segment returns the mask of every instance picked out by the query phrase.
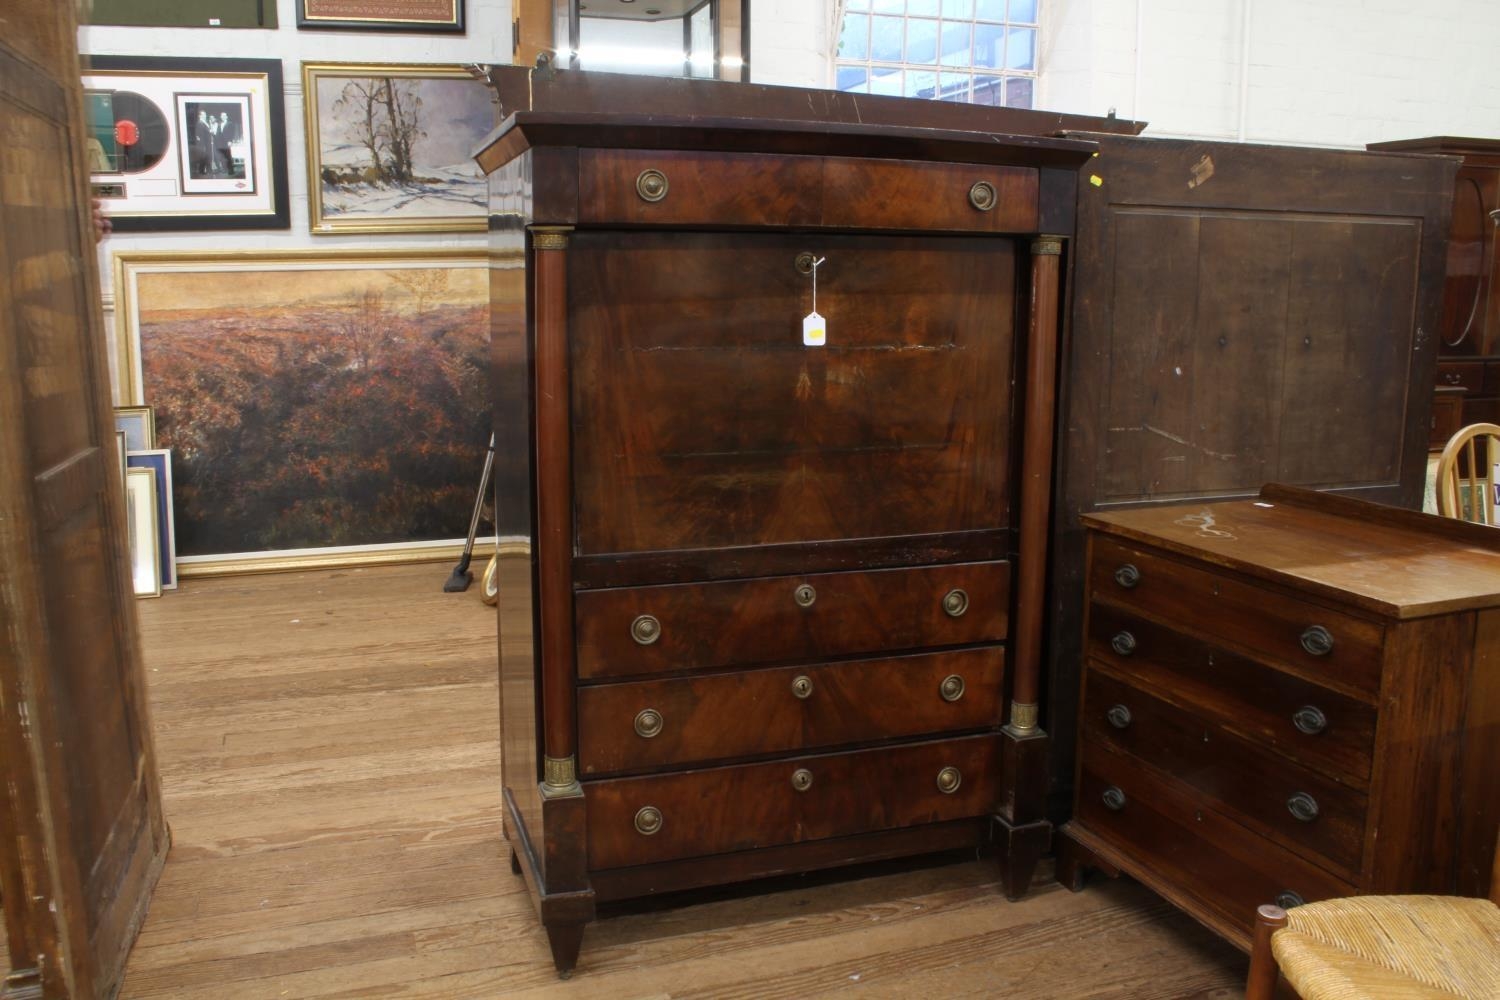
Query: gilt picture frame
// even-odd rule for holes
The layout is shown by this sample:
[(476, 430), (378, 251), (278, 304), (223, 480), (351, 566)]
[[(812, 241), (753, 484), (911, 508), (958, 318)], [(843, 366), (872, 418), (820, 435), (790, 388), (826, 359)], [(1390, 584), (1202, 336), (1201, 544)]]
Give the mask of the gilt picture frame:
[(429, 32), (461, 34), (465, 32), (465, 0), (296, 0), (296, 16), (298, 29), (356, 31)]
[(156, 480), (154, 471), (145, 468), (127, 470), (126, 510), (133, 592), (136, 597), (161, 597), (162, 589), (158, 553)]

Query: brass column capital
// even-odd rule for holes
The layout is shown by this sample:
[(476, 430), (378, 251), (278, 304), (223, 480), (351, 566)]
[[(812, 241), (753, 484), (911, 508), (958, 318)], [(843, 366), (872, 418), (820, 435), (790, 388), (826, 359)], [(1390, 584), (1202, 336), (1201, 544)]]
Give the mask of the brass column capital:
[(1030, 247), (1032, 255), (1061, 255), (1064, 239), (1062, 235), (1052, 235), (1045, 234), (1035, 237), (1032, 241)]
[(568, 246), (569, 234), (573, 231), (571, 227), (530, 227), (533, 248), (537, 250), (566, 250)]
[(576, 758), (572, 755), (562, 758), (544, 757), (544, 780), (540, 788), (541, 798), (548, 799), (581, 796), (582, 790), (576, 776)]

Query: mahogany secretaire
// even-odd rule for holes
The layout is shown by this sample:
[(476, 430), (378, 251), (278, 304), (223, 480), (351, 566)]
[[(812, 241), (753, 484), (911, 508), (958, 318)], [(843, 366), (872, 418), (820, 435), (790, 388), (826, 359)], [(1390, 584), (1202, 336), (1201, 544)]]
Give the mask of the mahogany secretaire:
[(571, 970), (596, 902), (910, 854), (997, 843), (1007, 892), (1020, 894), (1051, 834), (1043, 810), (1045, 740), (1036, 726), (1062, 264), (1088, 141), (823, 122), (525, 111), (510, 115), (478, 157), (490, 176), (499, 523), (525, 541), (505, 546), (499, 576), (506, 833), (546, 925), (558, 970)]

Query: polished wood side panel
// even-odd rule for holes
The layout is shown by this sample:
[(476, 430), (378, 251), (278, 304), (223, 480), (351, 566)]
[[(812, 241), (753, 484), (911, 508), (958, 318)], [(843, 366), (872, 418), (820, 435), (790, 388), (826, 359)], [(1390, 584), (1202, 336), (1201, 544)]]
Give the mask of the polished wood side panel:
[[(1005, 527), (1009, 508), (1009, 435), (1015, 259), (1011, 241), (797, 235), (580, 234), (574, 240), (570, 281), (579, 303), (572, 314), (577, 542), (580, 555), (900, 536)], [(801, 252), (819, 254), (817, 309), (828, 321), (827, 347), (803, 347), (801, 319), (813, 309), (812, 281), (793, 265)]]
[[(1081, 762), (1076, 826), (1080, 832), (1096, 831), (1086, 842), (1129, 871), (1191, 914), (1204, 920), (1243, 950), (1247, 949), (1255, 908), (1290, 890), (1306, 901), (1350, 895), (1356, 887), (1291, 852), (1267, 842), (1243, 826), (1201, 805), (1199, 797), (1126, 757), (1092, 744), (1084, 746)], [(1104, 805), (1103, 794), (1111, 786), (1124, 794), (1124, 807), (1116, 811)], [(1071, 824), (1062, 835), (1074, 832)]]
[[(1009, 564), (994, 562), (749, 580), (578, 592), (575, 599), (578, 675), (586, 680), (711, 669), (724, 666), (804, 660), (882, 651), (1002, 641), (1006, 637), (1009, 602)], [(659, 639), (643, 645), (632, 637), (632, 625), (641, 615), (651, 615), (660, 623)], [(944, 610), (943, 599), (954, 589), (965, 591), (967, 608), (957, 618)], [(795, 593), (804, 584), (815, 590), (812, 605), (799, 606)]]
[[(1089, 586), (1097, 601), (1106, 601), (1132, 613), (1138, 613), (1237, 648), (1272, 657), (1293, 672), (1318, 678), (1324, 685), (1337, 684), (1354, 696), (1372, 697), (1379, 687), (1384, 629), (1378, 622), (1358, 618), (1309, 601), (1136, 547), (1104, 538), (1096, 540)], [(1312, 627), (1323, 627), (1332, 637), (1332, 651), (1314, 656), (1303, 647), (1300, 637)], [(1116, 582), (1115, 572), (1126, 564), (1137, 567), (1141, 581), (1129, 590)], [(1136, 645), (1144, 656), (1157, 651)]]
[[(673, 150), (586, 149), (580, 152), (578, 194), (580, 219), (586, 223), (704, 227), (720, 225), (799, 226), (818, 225), (822, 210), (822, 158)], [(648, 201), (637, 192), (637, 179), (648, 169), (666, 176), (667, 193), (658, 201)]]
[(1500, 857), (1500, 766), (1496, 762), (1500, 755), (1495, 734), (1500, 732), (1500, 609), (1476, 613), (1474, 653), (1470, 665), (1460, 755), (1462, 770), (1457, 809), (1459, 820), (1457, 894), (1495, 899), (1500, 887), (1493, 880), (1500, 876), (1494, 864), (1485, 868), (1484, 857)]
[[(1036, 168), (829, 158), (825, 162), (822, 225), (835, 227), (995, 233), (1026, 233), (1038, 229), (1038, 172)], [(994, 207), (981, 210), (971, 203), (971, 190), (981, 182), (994, 188)]]
[[(976, 737), (656, 776), (586, 782), (589, 816), (589, 868), (604, 869), (813, 840), (980, 815), (992, 809), (998, 784), (995, 737)], [(634, 827), (638, 811), (649, 806), (661, 811), (660, 830), (648, 836)], [(950, 795), (938, 790), (938, 775), (945, 767), (957, 767), (962, 779)], [(801, 769), (811, 773), (811, 785), (802, 791), (793, 786), (793, 775)]]
[[(584, 776), (889, 739), (993, 727), (1001, 717), (1004, 657), (1000, 646), (949, 652), (726, 673), (667, 680), (584, 686), (579, 692), (580, 766)], [(653, 735), (644, 736), (635, 728), (639, 714), (653, 711), (661, 722)], [(944, 698), (943, 683), (957, 677), (956, 699)]]
[[(1087, 653), (1092, 662), (1105, 664), (1112, 674), (1244, 737), (1256, 741), (1308, 767), (1331, 774), (1349, 784), (1360, 787), (1369, 780), (1376, 720), (1375, 706), (1205, 641), (1193, 638), (1109, 604), (1096, 602), (1089, 608)], [(1304, 707), (1315, 708), (1327, 722), (1324, 729), (1311, 735), (1298, 729), (1293, 716)], [(1140, 643), (1132, 656), (1121, 656), (1111, 647), (1111, 639), (1126, 630)]]
[[(1286, 847), (1355, 881), (1362, 869), (1367, 795), (1318, 773), (1264, 753), (1256, 743), (1204, 723), (1193, 715), (1093, 668), (1087, 675), (1080, 725), (1084, 741), (1103, 744), (1173, 776), (1201, 793), (1201, 802), (1234, 814), (1239, 821)], [(1317, 806), (1316, 818), (1302, 821), (1290, 812), (1289, 801), (1296, 795), (1310, 796)], [(1107, 714), (1118, 706), (1128, 712), (1126, 725), (1118, 726)]]

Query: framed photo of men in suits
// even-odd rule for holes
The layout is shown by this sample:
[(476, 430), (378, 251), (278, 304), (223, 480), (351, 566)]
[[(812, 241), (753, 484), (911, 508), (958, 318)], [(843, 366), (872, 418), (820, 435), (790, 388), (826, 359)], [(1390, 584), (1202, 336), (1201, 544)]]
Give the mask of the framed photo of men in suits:
[(179, 94), (174, 95), (177, 133), (183, 139), (178, 145), (183, 195), (221, 194), (254, 196), (257, 185), (253, 131), (251, 127), (251, 99), (249, 94)]

